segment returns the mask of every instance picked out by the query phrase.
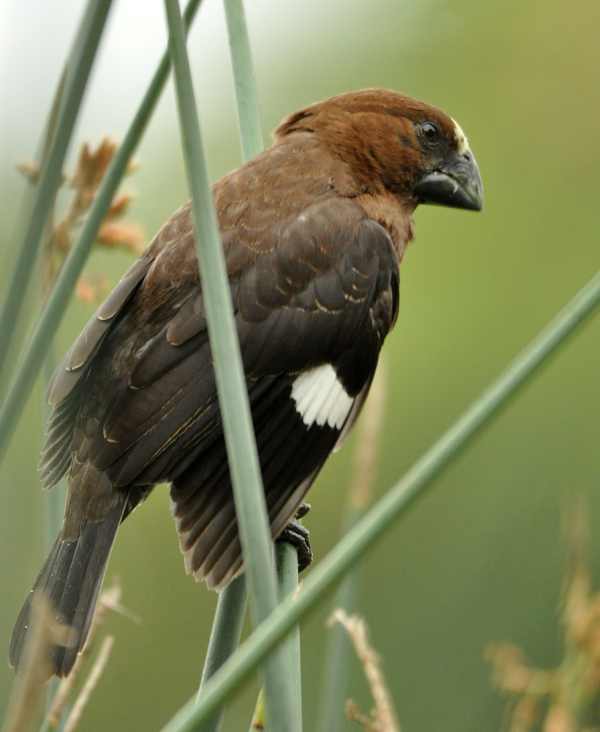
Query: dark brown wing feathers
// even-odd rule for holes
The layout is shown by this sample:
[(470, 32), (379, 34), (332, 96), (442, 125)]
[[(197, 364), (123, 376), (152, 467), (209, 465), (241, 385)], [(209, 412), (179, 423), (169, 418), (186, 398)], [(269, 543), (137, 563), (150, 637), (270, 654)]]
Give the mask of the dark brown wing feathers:
[[(333, 195), (325, 184), (323, 198), (290, 217), (284, 225), (276, 218), (277, 239), (271, 248), (264, 245), (270, 236), (261, 236), (268, 218), (259, 205), (243, 227), (237, 214), (238, 240), (230, 240), (225, 254), (235, 270), (244, 261), (238, 276), (232, 275), (232, 291), (237, 325), (261, 453), (264, 457), (265, 490), (276, 519), (287, 495), (320, 466), (337, 441), (338, 429), (317, 439), (318, 429), (306, 430), (290, 396), (294, 374), (327, 363), (334, 365), (348, 394), (356, 397), (370, 380), (381, 344), (396, 314), (397, 267), (389, 236), (381, 226), (369, 220), (353, 200)], [(205, 529), (205, 545), (214, 546), (213, 534), (226, 527), (232, 533), (233, 508), (201, 296), (191, 268), (182, 282), (171, 277), (181, 240), (189, 230), (189, 210), (185, 207), (178, 215), (183, 221), (169, 223), (150, 254), (151, 267), (138, 268), (130, 279), (139, 289), (129, 308), (108, 334), (102, 333), (100, 343), (88, 347), (87, 358), (95, 352), (93, 373), (88, 380), (86, 399), (78, 411), (72, 449), (79, 462), (89, 461), (107, 475), (116, 490), (168, 480), (175, 481), (175, 498), (179, 476), (191, 471), (197, 472), (197, 493), (222, 491), (223, 497), (214, 501), (211, 531)], [(168, 306), (155, 307), (152, 320), (140, 307), (150, 288), (173, 287)], [(122, 293), (100, 311), (115, 319), (128, 298)], [(197, 573), (202, 551), (197, 547), (190, 567)], [(214, 480), (203, 476), (208, 468)], [(281, 421), (281, 428), (268, 429)], [(223, 229), (228, 230), (227, 214)]]
[[(41, 464), (44, 484), (50, 487), (68, 470), (69, 492), (64, 530), (36, 585), (47, 589), (51, 573), (79, 581), (81, 593), (63, 593), (61, 581), (49, 590), (59, 618), (78, 625), (77, 649), (84, 643), (89, 619), (117, 525), (158, 482), (170, 481), (174, 512), (187, 569), (212, 587), (221, 588), (242, 568), (242, 558), (198, 274), (190, 210), (186, 205), (161, 229), (145, 256), (130, 269), (69, 351), (49, 390), (53, 408)], [(216, 185), (215, 194), (273, 537), (286, 527), (346, 425), (353, 421), (369, 387), (381, 345), (396, 316), (398, 281), (397, 257), (387, 229), (369, 218), (356, 199), (362, 192), (338, 157), (326, 155), (311, 135), (302, 133), (281, 143)], [(356, 407), (328, 418), (325, 407), (315, 407), (309, 419), (293, 392), (298, 376), (325, 367), (331, 404), (340, 388), (345, 402)], [(11, 659), (18, 663), (28, 609), (15, 628)], [(69, 673), (75, 654), (55, 651), (56, 673)], [(95, 568), (92, 585), (73, 575), (76, 566)]]
[[(327, 362), (334, 365), (348, 394), (356, 397), (370, 380), (381, 344), (396, 314), (397, 267), (389, 238), (383, 227), (367, 219), (361, 209), (348, 199), (329, 198), (308, 208), (280, 231), (279, 246), (260, 255), (232, 284), (236, 321), (255, 419), (268, 502), (278, 523), (285, 524), (278, 513), (305, 478), (319, 468), (337, 441), (340, 431), (305, 427), (289, 396), (295, 374)], [(219, 491), (224, 495), (207, 503), (195, 531), (186, 540), (204, 533), (189, 565), (194, 572), (218, 577), (204, 562), (202, 546), (214, 547), (214, 534), (225, 530), (229, 539), (235, 533), (234, 514), (215, 387), (201, 299), (196, 286), (148, 334), (135, 306), (108, 337), (95, 363), (96, 378), (78, 415), (74, 451), (80, 461), (87, 459), (108, 476), (115, 489), (175, 480), (174, 500), (180, 475), (193, 470), (197, 475), (197, 493)], [(203, 477), (208, 468), (220, 481)], [(123, 366), (124, 374), (114, 374), (115, 364)], [(113, 382), (108, 394), (104, 384), (109, 377)], [(211, 519), (210, 531), (202, 522)], [(282, 422), (277, 430), (268, 427)]]
[(87, 324), (65, 357), (61, 366), (49, 386), (48, 395), (48, 400), (51, 406), (57, 406), (64, 400), (80, 380), (113, 324), (114, 320), (133, 294), (146, 274), (151, 263), (147, 256), (135, 262)]
[(119, 315), (133, 296), (147, 272), (151, 262), (150, 258), (146, 256), (135, 262), (123, 277), (100, 308), (88, 322), (57, 370), (48, 388), (48, 402), (54, 409), (50, 417), (47, 428), (47, 437), (40, 461), (40, 469), (42, 484), (47, 489), (56, 484), (64, 474), (69, 466), (73, 435), (81, 398), (78, 390), (94, 356)]

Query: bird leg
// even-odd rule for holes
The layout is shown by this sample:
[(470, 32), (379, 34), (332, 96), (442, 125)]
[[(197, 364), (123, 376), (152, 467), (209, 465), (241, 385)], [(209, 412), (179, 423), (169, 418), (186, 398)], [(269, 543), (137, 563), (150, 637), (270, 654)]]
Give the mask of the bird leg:
[(289, 523), (276, 540), (278, 542), (286, 542), (293, 546), (296, 550), (298, 559), (298, 569), (299, 573), (306, 569), (312, 562), (313, 558), (313, 554), (310, 542), (310, 535), (309, 531), (299, 520), (309, 512), (310, 508), (310, 504), (302, 503), (299, 507), (293, 520)]

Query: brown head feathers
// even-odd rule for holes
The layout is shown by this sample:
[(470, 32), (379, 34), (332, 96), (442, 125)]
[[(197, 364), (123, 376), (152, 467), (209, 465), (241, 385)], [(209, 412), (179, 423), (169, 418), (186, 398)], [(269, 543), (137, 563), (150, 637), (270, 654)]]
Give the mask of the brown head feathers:
[(444, 146), (449, 149), (467, 145), (464, 133), (451, 117), (438, 108), (395, 92), (383, 89), (367, 89), (336, 96), (309, 106), (285, 118), (275, 131), (275, 142), (279, 141), (294, 133), (311, 133), (319, 136), (331, 151), (351, 166), (353, 173), (370, 192), (380, 187), (406, 195), (414, 181), (428, 165), (430, 149), (421, 127), (426, 123), (434, 125)]

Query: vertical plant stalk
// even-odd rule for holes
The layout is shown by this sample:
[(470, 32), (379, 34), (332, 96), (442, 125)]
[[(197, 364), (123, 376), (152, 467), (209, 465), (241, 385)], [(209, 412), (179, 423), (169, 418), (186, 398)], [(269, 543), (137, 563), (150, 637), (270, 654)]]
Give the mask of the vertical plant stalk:
[[(39, 162), (39, 170), (43, 169), (46, 164), (52, 143), (56, 136), (59, 114), (64, 96), (69, 63), (67, 59), (57, 85), (36, 158)], [(64, 478), (51, 491), (44, 495), (44, 532), (45, 548), (49, 551), (61, 526), (66, 488)], [(45, 226), (45, 240), (39, 276), (42, 295), (41, 307), (48, 296), (48, 281), (45, 276), (49, 268), (49, 262), (51, 255), (49, 248), (54, 221), (54, 205), (51, 206)], [(48, 383), (54, 370), (56, 360), (54, 350), (51, 345), (44, 363), (44, 384)], [(47, 684), (46, 695), (46, 714), (51, 705), (58, 686), (58, 679), (54, 678)], [(30, 213), (35, 190), (35, 186), (32, 181), (26, 190), (23, 202), (23, 211)], [(44, 388), (42, 399), (42, 412), (43, 418), (42, 432), (44, 432), (49, 410)], [(16, 349), (20, 349), (23, 337), (16, 327), (16, 338), (13, 342)], [(13, 361), (11, 353), (6, 364), (7, 372)], [(47, 717), (45, 717), (40, 730), (45, 730), (47, 726)], [(0, 393), (3, 389), (4, 381), (0, 385)]]
[[(68, 65), (67, 61), (60, 76), (53, 99), (35, 157), (35, 161), (39, 161), (39, 170), (45, 166), (52, 140), (55, 136), (59, 110), (63, 99)], [(12, 346), (7, 353), (3, 371), (0, 374), (0, 394), (4, 393), (8, 381), (8, 377), (16, 360), (16, 356), (21, 349), (25, 336), (25, 328), (19, 326), (19, 319), (12, 324), (14, 330)], [(20, 204), (20, 212), (17, 219), (20, 223), (19, 231), (14, 238), (18, 240), (22, 238), (26, 223), (31, 217), (32, 206), (36, 188), (32, 181), (28, 180)], [(27, 316), (29, 303), (28, 293), (21, 293), (25, 300), (20, 319), (24, 322)], [(17, 258), (19, 252), (16, 246), (11, 246), (11, 254)]]
[[(268, 617), (277, 606), (277, 589), (272, 543), (242, 364), (224, 258), (212, 199), (180, 13), (177, 0), (165, 0), (165, 5), (176, 86), (176, 91), (187, 176), (191, 194), (202, 290), (230, 470), (252, 616), (257, 625)], [(264, 667), (268, 722), (272, 729), (293, 732), (298, 728), (291, 714), (294, 705), (287, 677), (285, 658), (277, 649), (267, 660)]]
[[(62, 524), (66, 487), (64, 477), (53, 489), (45, 495), (45, 536), (46, 550), (50, 549)], [(67, 62), (60, 77), (50, 111), (41, 147), (40, 159), (40, 169), (45, 166), (59, 121), (58, 117), (65, 91), (65, 84), (69, 69), (69, 62)], [(42, 306), (50, 293), (51, 287), (56, 283), (48, 278), (50, 270), (52, 233), (54, 222), (54, 204), (48, 214), (45, 229), (45, 239), (39, 276), (42, 295)], [(44, 363), (44, 386), (48, 384), (53, 375), (57, 362), (55, 350), (51, 341)], [(43, 392), (43, 419), (42, 432), (45, 433), (45, 427), (49, 414), (49, 407), (46, 397), (46, 388)], [(49, 685), (47, 694), (49, 703), (54, 694), (57, 684), (55, 679)]]
[[(292, 688), (295, 707), (292, 717), (298, 721), (298, 729), (302, 730), (302, 692), (300, 626), (296, 626), (281, 644), (282, 653), (287, 657), (288, 682)], [(280, 601), (298, 592), (298, 557), (295, 547), (284, 541), (278, 541), (275, 546), (277, 571)], [(264, 693), (264, 688), (260, 688), (250, 726), (250, 732), (266, 728)]]
[(48, 216), (54, 204), (56, 194), (61, 182), (63, 165), (72, 136), (83, 98), (111, 6), (113, 0), (89, 0), (77, 33), (74, 45), (70, 55), (66, 75), (64, 92), (59, 108), (56, 132), (52, 139), (46, 163), (40, 171), (40, 177), (35, 190), (31, 214), (18, 252), (16, 265), (9, 279), (10, 286), (0, 316), (0, 374), (4, 367), (15, 330), (15, 325), (19, 320), (28, 287), (34, 268)]
[[(224, 2), (233, 64), (243, 158), (247, 160), (259, 153), (263, 147), (255, 83), (243, 10), (242, 2)], [(200, 699), (204, 684), (223, 663), (239, 643), (246, 605), (245, 584), (243, 578), (238, 578), (222, 591), (219, 598), (211, 632), (208, 649), (197, 699)], [(203, 732), (216, 732), (220, 727), (223, 717), (223, 709), (203, 725)], [(240, 51), (243, 47), (244, 57), (240, 59)]]
[[(243, 158), (248, 160), (260, 153), (264, 146), (259, 109), (257, 85), (243, 0), (224, 0), (225, 13), (234, 80)], [(302, 695), (301, 672), (300, 632), (297, 626), (282, 645), (282, 655), (286, 656), (288, 680), (294, 705), (292, 717), (298, 730), (302, 730)], [(290, 544), (279, 541), (276, 545), (277, 575), (280, 601), (298, 589), (298, 559), (296, 549)], [(252, 724), (257, 724), (265, 718), (265, 691), (262, 687), (258, 697)]]
[[(0, 462), (3, 456), (34, 382), (41, 368), (54, 335), (63, 317), (78, 279), (82, 271), (99, 228), (113, 200), (114, 196), (127, 169), (128, 163), (138, 144), (164, 87), (170, 68), (170, 56), (165, 52), (122, 143), (108, 169), (77, 241), (70, 251), (42, 314), (35, 328), (26, 353), (20, 361), (16, 376), (10, 387), (7, 397), (0, 411)], [(190, 0), (185, 11), (186, 29), (190, 26), (202, 0)]]
[[(258, 154), (264, 148), (257, 97), (256, 84), (243, 5), (239, 0), (226, 0), (225, 9), (234, 77), (243, 159), (247, 160)], [(231, 627), (238, 618), (242, 618), (245, 605), (244, 589), (240, 590), (233, 583), (221, 593), (214, 622), (200, 690), (197, 698), (200, 699), (202, 688), (206, 680), (222, 663), (233, 650)], [(280, 595), (284, 596), (293, 589), (287, 583), (297, 586), (297, 554), (289, 545), (286, 550), (279, 549), (276, 554)], [(259, 729), (264, 724), (265, 710), (263, 688), (257, 702), (254, 728)], [(203, 732), (213, 732), (219, 728), (223, 716), (222, 711), (202, 726)], [(295, 696), (298, 720), (301, 728), (301, 687), (298, 683), (295, 687)], [(300, 668), (299, 641), (298, 637), (298, 652), (291, 660), (297, 664), (298, 676)], [(230, 623), (225, 620), (230, 614), (234, 620)], [(235, 645), (240, 642), (238, 633)], [(213, 660), (211, 649), (216, 652)], [(285, 568), (280, 564), (283, 560)]]
[[(281, 650), (286, 662), (286, 672), (288, 676), (288, 683), (291, 687), (294, 706), (292, 713), (292, 718), (296, 723), (286, 728), (302, 730), (302, 693), (301, 658), (300, 627), (296, 625), (281, 644)], [(276, 545), (276, 558), (280, 601), (284, 601), (288, 597), (292, 599), (298, 594), (298, 558), (296, 548), (286, 541), (278, 541)]]
[(199, 705), (191, 700), (178, 711), (161, 732), (195, 732), (199, 724), (229, 697), (255, 668), (336, 582), (360, 561), (381, 535), (422, 496), (444, 469), (454, 461), (480, 432), (494, 420), (538, 370), (597, 309), (600, 304), (600, 270), (531, 342), (513, 360), (497, 379), (476, 399), (457, 420), (417, 461), (412, 467), (356, 524), (312, 571), (295, 597), (285, 599), (269, 619), (260, 625), (213, 677), (207, 685)]
[[(357, 428), (358, 434), (354, 455), (354, 468), (343, 525), (343, 535), (350, 531), (364, 513), (371, 501), (371, 497), (376, 478), (381, 433), (383, 428), (386, 396), (386, 372), (384, 360), (381, 358), (371, 389)], [(351, 644), (341, 624), (335, 624), (328, 633), (323, 678), (319, 718), (317, 729), (321, 732), (340, 732), (345, 724), (344, 709), (348, 694), (352, 660)], [(359, 568), (355, 568), (341, 583), (334, 597), (332, 605), (334, 612), (341, 609), (350, 615), (356, 607), (359, 591)]]
[[(44, 516), (46, 549), (50, 549), (61, 526), (66, 486), (63, 478), (53, 489), (45, 495), (45, 507)], [(62, 103), (69, 66), (67, 61), (59, 80), (51, 107), (38, 158), (40, 162), (40, 169), (45, 166), (50, 150), (52, 142), (56, 135), (59, 111)], [(42, 295), (42, 307), (54, 282), (48, 279), (52, 254), (50, 247), (52, 232), (54, 224), (54, 204), (48, 214), (45, 229), (45, 239), (39, 276)], [(51, 342), (44, 363), (44, 385), (48, 385), (56, 366), (56, 357), (55, 350)], [(49, 410), (44, 387), (43, 396), (43, 408), (42, 412), (44, 424), (41, 432), (44, 432)], [(48, 701), (52, 697), (56, 688), (56, 683), (54, 679), (49, 685), (48, 692)]]
[[(246, 607), (246, 598), (245, 577), (241, 575), (233, 580), (219, 595), (200, 684), (198, 691), (197, 700), (201, 698), (202, 690), (207, 682), (229, 657), (239, 644), (242, 631)], [(217, 732), (223, 720), (224, 710), (220, 709), (216, 714), (205, 722), (202, 727), (202, 732)]]
[(259, 112), (257, 88), (243, 4), (243, 0), (224, 0), (224, 4), (235, 86), (236, 98), (243, 157), (248, 160), (261, 152), (264, 146)]

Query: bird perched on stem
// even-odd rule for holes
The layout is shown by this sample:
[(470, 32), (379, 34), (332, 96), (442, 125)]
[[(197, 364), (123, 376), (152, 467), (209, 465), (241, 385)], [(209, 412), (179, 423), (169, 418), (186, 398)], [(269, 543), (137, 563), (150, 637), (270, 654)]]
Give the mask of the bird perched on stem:
[[(420, 202), (477, 210), (482, 207), (482, 185), (478, 167), (460, 126), (439, 109), (390, 91), (374, 89), (339, 95), (284, 118), (269, 149), (214, 185), (214, 198), (225, 255), (273, 539), (279, 537), (296, 515), (307, 492), (327, 458), (352, 426), (368, 393), (384, 339), (397, 320), (400, 264), (413, 233), (412, 213)], [(159, 482), (170, 482), (174, 514), (187, 571), (219, 590), (243, 569), (242, 557), (199, 278), (190, 205), (173, 214), (86, 326), (59, 367), (48, 390), (52, 412), (41, 462), (42, 483), (49, 488), (67, 473), (68, 491), (63, 527), (33, 587), (48, 594), (60, 623), (71, 626), (72, 645), (51, 648), (51, 666), (59, 677), (68, 674), (85, 640), (117, 527)], [(29, 627), (31, 594), (16, 622), (10, 649), (11, 662), (17, 666)]]

